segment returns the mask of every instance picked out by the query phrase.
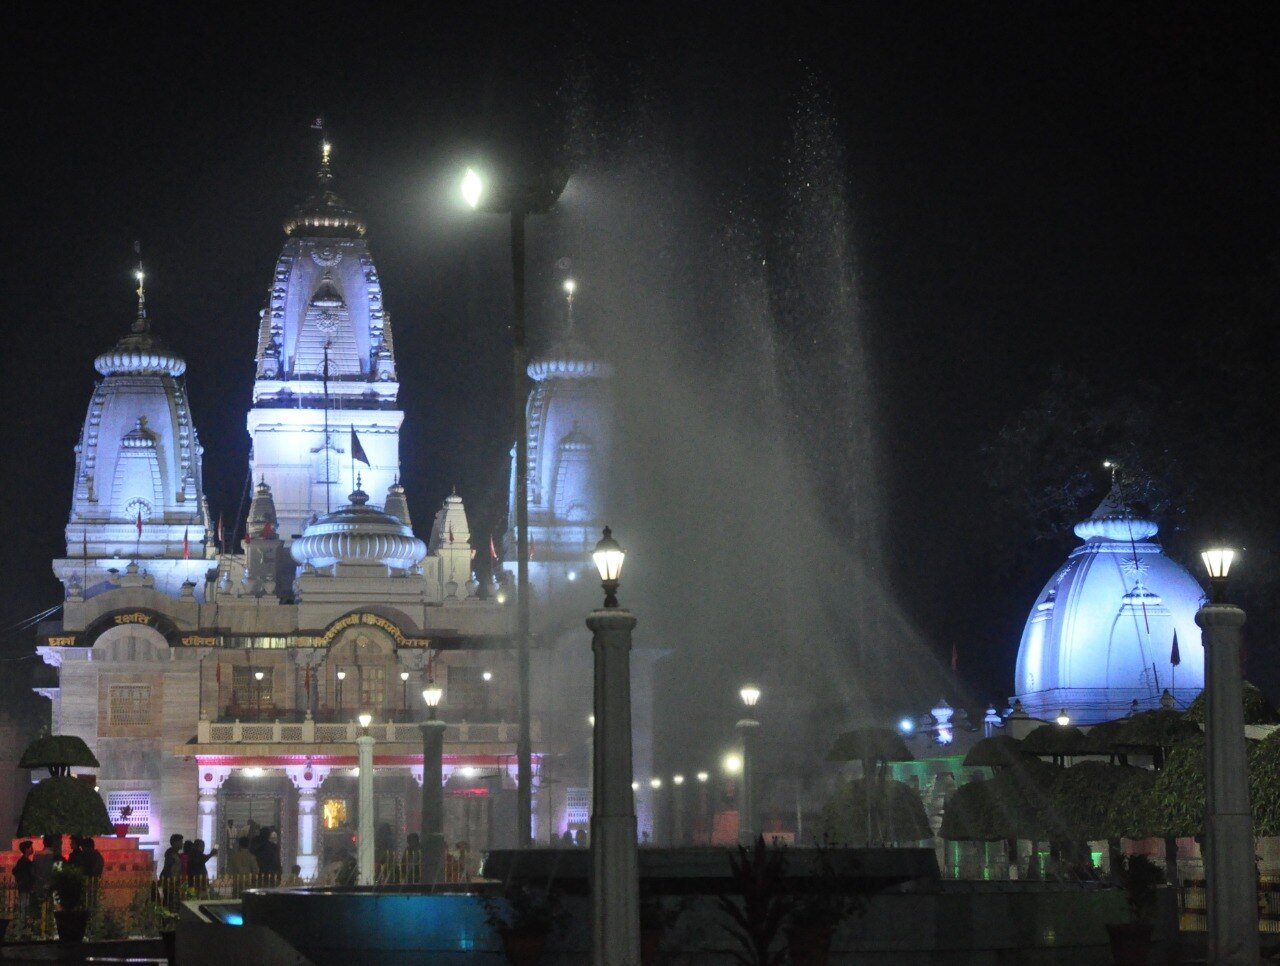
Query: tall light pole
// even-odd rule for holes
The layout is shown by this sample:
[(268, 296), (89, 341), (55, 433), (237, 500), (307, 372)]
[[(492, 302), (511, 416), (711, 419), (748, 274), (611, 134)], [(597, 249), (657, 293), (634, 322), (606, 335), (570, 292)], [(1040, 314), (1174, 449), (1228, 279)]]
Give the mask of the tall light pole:
[(399, 675), (402, 685), (402, 707), (407, 717), (408, 715), (407, 690), (407, 685), (410, 675), (409, 670), (402, 670)]
[(640, 960), (638, 865), (632, 767), (631, 695), (629, 672), (631, 637), (637, 619), (618, 605), (617, 592), (624, 553), (607, 527), (593, 554), (606, 593), (603, 608), (593, 612), (586, 622), (593, 635), (594, 677), (593, 808), (591, 818), (591, 898), (593, 927), (592, 966), (635, 966)]
[(443, 740), (446, 723), (437, 719), (437, 709), (444, 691), (431, 679), (421, 693), (428, 710), (428, 720), (421, 725), (423, 744), (423, 772), (421, 824), (423, 883), (434, 884), (441, 881), (446, 850), (443, 826), (443, 770), (442, 766)]
[(712, 819), (710, 807), (710, 800), (708, 783), (710, 777), (709, 772), (703, 770), (696, 773), (696, 779), (699, 784), (699, 813), (702, 830), (701, 841), (697, 844), (710, 844), (712, 837)]
[(740, 814), (739, 842), (750, 847), (758, 833), (753, 797), (754, 759), (754, 740), (760, 723), (752, 717), (753, 710), (761, 695), (760, 689), (750, 684), (740, 689), (739, 695), (746, 709), (747, 716), (737, 722), (737, 728), (741, 736), (742, 783)]
[(338, 670), (335, 675), (336, 679), (336, 698), (337, 710), (339, 714), (339, 721), (342, 717), (341, 713), (343, 710), (343, 697), (342, 692), (343, 682), (346, 676), (346, 671), (342, 670)]
[(553, 174), (537, 183), (517, 184), (489, 184), (475, 169), (467, 168), (461, 184), (463, 198), (472, 209), (509, 215), (513, 285), (512, 360), (512, 407), (515, 430), (515, 500), (517, 544), (517, 642), (519, 692), (517, 755), (517, 844), (524, 848), (532, 845), (532, 766), (530, 688), (530, 606), (528, 584), (528, 433), (527, 427), (528, 363), (525, 323), (525, 222), (528, 215), (545, 213), (553, 207), (567, 184), (567, 175)]
[(375, 877), (375, 828), (373, 779), (374, 775), (373, 758), (374, 738), (367, 732), (373, 716), (367, 712), (363, 712), (357, 717), (363, 733), (357, 738), (358, 784), (358, 806), (357, 857), (358, 880), (361, 885), (373, 885)]
[(1244, 610), (1226, 601), (1227, 581), (1235, 551), (1217, 548), (1201, 554), (1210, 578), (1212, 599), (1195, 614), (1205, 650), (1206, 809), (1205, 848), (1208, 961), (1219, 966), (1253, 966), (1259, 962), (1258, 912), (1254, 860), (1255, 841), (1252, 828), (1248, 786), (1240, 658)]
[(672, 804), (670, 843), (671, 847), (678, 847), (685, 844), (684, 821), (684, 791), (685, 775), (677, 773), (672, 776), (671, 800)]
[(254, 672), (254, 677), (256, 684), (255, 690), (256, 692), (256, 717), (261, 721), (262, 703), (262, 682), (264, 678), (264, 671), (260, 669)]

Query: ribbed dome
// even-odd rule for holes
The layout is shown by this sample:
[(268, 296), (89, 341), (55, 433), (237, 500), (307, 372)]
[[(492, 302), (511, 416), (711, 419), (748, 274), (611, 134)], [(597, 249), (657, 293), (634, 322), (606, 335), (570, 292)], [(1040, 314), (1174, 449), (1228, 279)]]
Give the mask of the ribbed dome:
[(301, 536), (290, 547), (295, 562), (319, 568), (338, 563), (368, 564), (375, 563), (402, 570), (416, 566), (426, 555), (426, 545), (413, 535), (411, 528), (393, 516), (368, 505), (368, 494), (358, 489), (349, 496), (350, 503), (308, 525)]
[(610, 378), (613, 374), (613, 368), (611, 364), (601, 359), (583, 342), (576, 338), (572, 330), (530, 362), (527, 371), (529, 376), (537, 382), (552, 378), (577, 379), (600, 378)]
[(136, 322), (133, 332), (119, 341), (116, 346), (97, 356), (94, 365), (98, 372), (105, 376), (116, 374), (140, 374), (167, 375), (175, 378), (182, 375), (186, 368), (186, 361), (166, 347), (151, 335), (147, 328), (140, 328)]
[(346, 202), (331, 189), (332, 175), (327, 152), (318, 175), (319, 189), (317, 193), (305, 200), (284, 223), (284, 231), (289, 235), (349, 236), (353, 234), (363, 236), (367, 229), (365, 222)]
[(1152, 521), (1140, 518), (1123, 502), (1117, 489), (1113, 488), (1090, 516), (1073, 527), (1075, 534), (1083, 540), (1098, 539), (1126, 541), (1146, 539), (1158, 533), (1158, 526)]

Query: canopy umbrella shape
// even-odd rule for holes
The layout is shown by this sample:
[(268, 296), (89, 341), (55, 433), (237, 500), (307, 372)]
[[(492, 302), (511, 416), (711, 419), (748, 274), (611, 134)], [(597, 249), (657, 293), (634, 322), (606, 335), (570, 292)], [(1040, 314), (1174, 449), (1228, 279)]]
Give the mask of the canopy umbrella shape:
[(1003, 769), (994, 779), (987, 783), (993, 804), (992, 821), (999, 838), (1019, 838), (1035, 840), (1060, 838), (1064, 837), (1060, 822), (1055, 819), (1052, 798), (1053, 785), (1060, 770), (1033, 757), (1014, 766)]
[[(1246, 681), (1243, 685), (1243, 701), (1244, 723), (1248, 725), (1280, 724), (1280, 713), (1257, 687)], [(1203, 691), (1191, 702), (1186, 711), (1186, 718), (1200, 724), (1204, 724), (1205, 695)]]
[(97, 768), (101, 765), (82, 738), (70, 735), (58, 735), (39, 738), (28, 746), (21, 757), (18, 767), (28, 769), (49, 768), (51, 775), (68, 775), (71, 767), (86, 767)]
[(1084, 761), (1060, 770), (1055, 780), (1052, 793), (1053, 811), (1060, 821), (1070, 829), (1072, 840), (1086, 841), (1121, 837), (1121, 832), (1111, 824), (1111, 813), (1115, 800), (1131, 785), (1139, 786), (1144, 793), (1149, 791), (1152, 781), (1147, 770), (1134, 767), (1115, 765), (1099, 761)]
[(871, 844), (915, 842), (933, 837), (918, 789), (906, 783), (890, 779), (870, 782), (860, 778), (844, 784), (824, 807), (822, 813), (823, 828), (832, 841), (847, 846), (862, 846)]
[(1090, 754), (1103, 755), (1115, 755), (1120, 754), (1114, 747), (1114, 738), (1119, 729), (1123, 727), (1127, 719), (1121, 718), (1103, 722), (1093, 725), (1085, 735), (1087, 748)]
[(1027, 753), (1038, 756), (1054, 758), (1056, 764), (1061, 764), (1064, 757), (1090, 754), (1089, 747), (1084, 731), (1075, 726), (1065, 726), (1054, 724), (1044, 724), (1034, 729), (1022, 740), (1021, 747)]
[(991, 841), (1003, 839), (1002, 828), (997, 818), (997, 805), (993, 792), (991, 781), (972, 781), (961, 786), (948, 798), (943, 815), (940, 837), (946, 840)]
[(1184, 740), (1201, 736), (1201, 727), (1177, 710), (1165, 708), (1141, 712), (1125, 719), (1115, 731), (1111, 739), (1112, 747), (1118, 751), (1145, 751), (1152, 754), (1156, 769), (1161, 768), (1169, 749)]
[(1008, 735), (995, 735), (980, 740), (972, 746), (962, 763), (966, 766), (983, 766), (997, 768), (1013, 766), (1027, 759), (1029, 755), (1022, 746), (1022, 742)]
[(910, 761), (916, 759), (897, 732), (888, 728), (873, 726), (861, 726), (841, 734), (835, 741), (827, 756), (827, 761), (862, 761), (864, 766), (879, 761)]

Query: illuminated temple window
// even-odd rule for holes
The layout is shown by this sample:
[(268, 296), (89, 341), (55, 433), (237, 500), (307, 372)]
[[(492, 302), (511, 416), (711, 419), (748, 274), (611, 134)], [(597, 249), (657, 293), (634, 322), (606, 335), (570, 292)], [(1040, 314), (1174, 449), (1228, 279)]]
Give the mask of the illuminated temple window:
[(333, 798), (324, 800), (321, 810), (321, 819), (323, 828), (330, 830), (342, 827), (348, 820), (348, 809), (346, 800), (342, 799)]
[(118, 820), (122, 809), (127, 805), (132, 811), (125, 820), (129, 825), (129, 835), (150, 835), (150, 793), (146, 791), (122, 791), (107, 793), (107, 811), (113, 822)]
[(359, 671), (360, 707), (368, 709), (378, 709), (382, 708), (385, 691), (385, 669), (380, 667), (360, 666)]
[(112, 725), (145, 725), (151, 723), (151, 687), (147, 685), (112, 685), (109, 690), (109, 707), (110, 721)]

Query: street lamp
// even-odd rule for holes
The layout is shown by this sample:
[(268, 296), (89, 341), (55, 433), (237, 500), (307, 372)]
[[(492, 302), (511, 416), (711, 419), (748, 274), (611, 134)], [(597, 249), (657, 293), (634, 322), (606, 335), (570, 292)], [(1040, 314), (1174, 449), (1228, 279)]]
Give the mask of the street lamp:
[(670, 843), (673, 847), (686, 844), (685, 819), (685, 794), (684, 789), (685, 775), (677, 773), (672, 776), (671, 802), (672, 806)]
[(632, 753), (630, 655), (636, 618), (619, 605), (616, 594), (624, 554), (607, 528), (593, 555), (606, 591), (605, 608), (592, 612), (586, 622), (591, 631), (594, 660), (591, 850), (592, 963), (597, 966), (640, 963), (638, 858), (634, 791), (639, 785), (632, 785)]
[(1205, 859), (1208, 962), (1240, 966), (1259, 962), (1258, 915), (1254, 860), (1254, 840), (1250, 809), (1243, 713), (1243, 691), (1240, 663), (1244, 610), (1226, 601), (1227, 579), (1236, 552), (1229, 549), (1210, 549), (1201, 554), (1211, 583), (1212, 600), (1199, 608), (1195, 620), (1201, 628), (1205, 654), (1206, 818)]
[(754, 685), (746, 685), (740, 689), (739, 695), (748, 712), (747, 716), (738, 721), (737, 728), (741, 736), (741, 778), (739, 841), (749, 846), (754, 840), (757, 830), (753, 796), (754, 762), (754, 751), (755, 737), (759, 728), (759, 722), (751, 716), (751, 710), (755, 707), (761, 696), (760, 689)]
[(539, 179), (522, 183), (490, 181), (473, 168), (467, 168), (461, 183), (462, 196), (471, 209), (509, 215), (513, 289), (512, 356), (512, 408), (516, 457), (515, 477), (517, 556), (517, 642), (519, 690), (519, 731), (517, 745), (517, 843), (521, 848), (532, 845), (532, 761), (530, 703), (530, 665), (529, 644), (530, 622), (528, 574), (528, 478), (527, 383), (528, 356), (525, 327), (525, 222), (528, 215), (545, 213), (553, 207), (567, 184), (567, 173), (554, 171)]
[(260, 669), (254, 672), (254, 677), (256, 684), (256, 706), (257, 718), (261, 721), (261, 714), (262, 682), (264, 678), (264, 671)]
[(374, 739), (368, 731), (373, 715), (366, 711), (357, 715), (362, 734), (356, 739), (358, 766), (358, 798), (357, 865), (360, 885), (373, 885), (375, 877), (374, 793), (373, 784), (374, 773), (373, 760)]
[(1062, 727), (1068, 726), (1072, 720), (1065, 708), (1060, 710), (1060, 711), (1055, 720), (1058, 725)]
[(345, 679), (347, 672), (344, 670), (338, 670), (336, 673), (336, 697), (337, 709), (339, 713), (343, 710), (342, 689), (342, 684)]
[(422, 818), (421, 835), (424, 884), (434, 884), (442, 878), (445, 849), (443, 822), (443, 740), (446, 723), (437, 719), (437, 708), (443, 696), (443, 689), (431, 679), (421, 693), (428, 710), (428, 720), (421, 724), (423, 747)]
[(611, 529), (605, 526), (602, 538), (597, 544), (592, 555), (602, 581), (602, 586), (606, 594), (603, 607), (609, 609), (618, 607), (617, 591), (620, 584), (619, 577), (626, 553), (612, 536)]
[(402, 685), (402, 707), (406, 712), (408, 711), (407, 698), (407, 683), (410, 677), (410, 672), (407, 670), (402, 670), (399, 675)]

